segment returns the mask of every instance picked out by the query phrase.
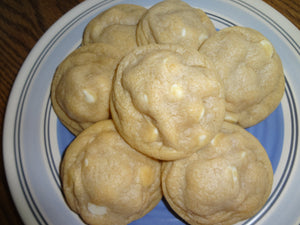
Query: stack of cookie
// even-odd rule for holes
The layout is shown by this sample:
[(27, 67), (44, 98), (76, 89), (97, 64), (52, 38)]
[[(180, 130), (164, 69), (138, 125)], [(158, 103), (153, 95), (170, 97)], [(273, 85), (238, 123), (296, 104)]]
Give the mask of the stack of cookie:
[(61, 121), (76, 137), (65, 152), (61, 167), (62, 188), (68, 205), (88, 224), (127, 224), (145, 215), (164, 197), (172, 209), (189, 224), (232, 224), (255, 215), (266, 202), (271, 191), (273, 180), (272, 166), (265, 150), (256, 138), (244, 129), (254, 125), (265, 119), (279, 104), (284, 92), (284, 75), (280, 59), (271, 43), (259, 32), (250, 28), (240, 27), (232, 27), (217, 31), (211, 21), (203, 11), (179, 0), (165, 0), (148, 9), (135, 5), (116, 5), (96, 16), (87, 26), (84, 32), (82, 46), (70, 54), (58, 67), (52, 82), (51, 95), (54, 110)]

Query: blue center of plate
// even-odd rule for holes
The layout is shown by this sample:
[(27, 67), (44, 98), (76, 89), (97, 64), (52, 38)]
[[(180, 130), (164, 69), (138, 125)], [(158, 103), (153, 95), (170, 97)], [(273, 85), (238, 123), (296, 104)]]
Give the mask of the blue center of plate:
[[(246, 129), (251, 133), (258, 139), (266, 150), (271, 161), (274, 173), (276, 171), (281, 155), (283, 145), (284, 131), (284, 124), (282, 108), (280, 104), (274, 112), (268, 116), (265, 120), (254, 126)], [(74, 135), (69, 132), (61, 123), (58, 119), (57, 124), (57, 135), (59, 150), (62, 156), (65, 150), (72, 141), (74, 139)]]
[(260, 142), (266, 150), (271, 161), (274, 173), (275, 173), (281, 156), (283, 146), (284, 134), (284, 122), (282, 109), (281, 104), (280, 104), (273, 113), (270, 114), (265, 120), (258, 124), (252, 127), (246, 129), (248, 131), (254, 135)]

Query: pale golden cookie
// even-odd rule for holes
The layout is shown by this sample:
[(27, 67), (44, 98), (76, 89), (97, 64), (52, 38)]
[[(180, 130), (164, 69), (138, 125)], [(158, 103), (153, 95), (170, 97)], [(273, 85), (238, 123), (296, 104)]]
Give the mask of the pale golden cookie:
[(225, 110), (225, 105), (223, 93), (223, 86), (221, 85), (213, 64), (196, 50), (192, 49), (186, 49), (177, 45), (147, 45), (136, 49), (121, 60), (114, 79), (110, 104), (112, 116), (117, 128), (121, 135), (131, 146), (145, 154), (152, 157), (165, 160), (172, 160), (188, 156), (209, 142), (220, 129), (224, 120)]
[(248, 127), (256, 124), (266, 118), (279, 104), (284, 93), (285, 82), (284, 77), (283, 68), (279, 57), (270, 41), (259, 32), (250, 28), (242, 27), (232, 27), (221, 30), (211, 37), (201, 46), (200, 51), (211, 59), (214, 63), (222, 79), (224, 84), (226, 103), (226, 120), (232, 122), (237, 123), (244, 127)]
[(134, 220), (139, 219), (155, 207), (162, 197), (160, 178), (161, 163), (155, 160), (145, 156), (131, 148), (117, 133), (111, 120), (106, 120), (98, 122), (82, 132), (75, 139), (67, 149), (61, 165), (61, 175), (63, 191), (67, 202), (70, 208), (77, 213), (88, 224), (108, 225), (113, 224), (127, 224)]
[(120, 4), (112, 7), (101, 13), (89, 22), (89, 23), (85, 29), (82, 42), (84, 46), (85, 45), (91, 43), (99, 42), (106, 43), (110, 44), (117, 48), (122, 54), (126, 54), (137, 46), (136, 37), (136, 26), (139, 20), (143, 14), (148, 10), (143, 7), (138, 5), (128, 4)]
[(177, 214), (190, 224), (202, 225), (207, 224), (221, 225), (232, 224), (250, 217), (257, 213), (263, 206), (267, 200), (272, 188), (273, 178), (273, 173), (271, 163), (265, 150), (258, 140), (248, 132), (239, 126), (225, 122), (221, 131), (208, 145), (188, 158), (171, 162), (163, 162), (162, 171), (162, 183), (163, 193), (167, 201)]
[(53, 107), (57, 115), (61, 121), (73, 134), (78, 135), (81, 131), (97, 121), (110, 118), (109, 105), (109, 97), (112, 83), (112, 79), (117, 65), (121, 57), (116, 50), (116, 49), (109, 45), (101, 43), (90, 44), (90, 45), (81, 47), (72, 52), (58, 67), (54, 75), (51, 88), (51, 98)]
[(149, 9), (140, 20), (137, 29), (137, 39), (138, 45), (145, 45), (153, 43), (164, 44), (179, 44), (197, 49), (198, 49), (203, 42), (216, 31), (214, 25), (206, 14), (200, 9), (191, 7), (191, 6), (184, 2), (179, 0), (166, 0), (156, 4)]

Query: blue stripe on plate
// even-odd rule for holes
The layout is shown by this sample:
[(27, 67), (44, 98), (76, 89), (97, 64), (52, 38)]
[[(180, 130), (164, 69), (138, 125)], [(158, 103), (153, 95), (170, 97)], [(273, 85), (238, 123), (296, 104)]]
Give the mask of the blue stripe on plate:
[(229, 27), (232, 26), (236, 26), (236, 24), (231, 21), (228, 20), (221, 17), (208, 12), (204, 12), (209, 16), (209, 18), (212, 20), (220, 23)]
[[(24, 103), (28, 93), (33, 77), (38, 75), (37, 70), (47, 54), (64, 33), (88, 14), (112, 2), (108, 0), (107, 1), (103, 1), (91, 7), (82, 13), (75, 19), (64, 26), (50, 41), (45, 47), (33, 65), (22, 89), (17, 109), (14, 127), (14, 149), (15, 163), (20, 184), (23, 194), (32, 213), (38, 224), (48, 224), (45, 218), (37, 206), (37, 203), (32, 194), (26, 176), (22, 159), (21, 134), (21, 122), (22, 120)], [(283, 174), (282, 175), (279, 183), (273, 192), (265, 206), (257, 216), (247, 221), (249, 222), (255, 223), (263, 217), (279, 197), (288, 180), (295, 161), (296, 152), (298, 145), (298, 120), (297, 111), (295, 105), (295, 100), (292, 91), (288, 82), (286, 80), (286, 94), (290, 110), (290, 114), (292, 119), (291, 130), (291, 141), (287, 163)], [(259, 16), (276, 29), (289, 43), (296, 51), (300, 56), (300, 50), (299, 46), (293, 38), (279, 25), (272, 19), (255, 7), (243, 1), (230, 0), (233, 2), (245, 8)], [(49, 134), (49, 118), (50, 104), (48, 99), (45, 118), (47, 122), (44, 132), (46, 142), (45, 146), (47, 150), (47, 159), (50, 165), (52, 174), (59, 188), (58, 168), (55, 167), (51, 146)], [(235, 24), (216, 15), (210, 13), (209, 15), (213, 21), (214, 20), (228, 26), (236, 25)]]
[(51, 101), (50, 96), (49, 96), (46, 107), (44, 123), (44, 144), (45, 146), (47, 159), (49, 168), (58, 188), (60, 189), (60, 183), (59, 172), (59, 168), (57, 168), (55, 164), (54, 155), (52, 152), (53, 148), (51, 147), (50, 130), (50, 125)]

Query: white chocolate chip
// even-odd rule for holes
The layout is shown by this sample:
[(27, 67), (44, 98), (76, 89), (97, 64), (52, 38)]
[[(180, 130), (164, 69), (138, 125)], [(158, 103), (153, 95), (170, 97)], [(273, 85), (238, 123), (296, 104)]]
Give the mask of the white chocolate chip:
[(260, 41), (261, 46), (262, 45), (266, 52), (268, 56), (268, 57), (272, 57), (273, 55), (273, 51), (274, 53), (272, 45), (269, 41), (265, 40), (261, 40), (263, 41)]
[(171, 87), (171, 94), (177, 98), (181, 98), (183, 95), (183, 90), (179, 85), (175, 84), (174, 83)]
[(201, 43), (208, 38), (208, 36), (203, 34), (202, 34), (198, 37), (198, 41)]
[(145, 94), (143, 94), (143, 99), (145, 103), (148, 103), (148, 96)]
[(89, 103), (94, 103), (95, 101), (95, 96), (88, 91), (89, 90), (83, 89), (83, 93), (85, 98), (85, 101)]
[(205, 113), (205, 108), (203, 106), (202, 109), (200, 113), (199, 120), (200, 121), (203, 117)]
[(99, 206), (91, 203), (88, 203), (88, 209), (92, 214), (101, 216), (106, 214), (107, 210), (107, 208), (103, 206)]
[(181, 36), (185, 37), (186, 35), (186, 30), (187, 29), (183, 28), (181, 34)]
[(220, 133), (218, 134), (211, 140), (211, 144), (215, 146), (216, 145), (217, 145), (219, 137), (223, 135)]
[(207, 139), (207, 135), (203, 134), (201, 135), (199, 135), (198, 138), (199, 142), (202, 143)]
[(88, 161), (89, 160), (85, 158), (84, 163), (85, 166), (87, 167), (89, 163)]
[(242, 152), (241, 157), (243, 160), (245, 158), (246, 154), (246, 152)]
[(191, 104), (187, 109), (189, 113), (191, 119), (192, 118), (196, 120), (196, 122), (200, 122), (203, 117), (205, 114), (205, 107), (201, 104), (197, 103), (199, 104)]
[(232, 176), (234, 182), (237, 182), (238, 178), (237, 171), (236, 167), (232, 166), (227, 167), (231, 170)]
[(238, 116), (234, 113), (227, 112), (226, 111), (224, 120), (232, 123), (237, 123), (238, 121)]

